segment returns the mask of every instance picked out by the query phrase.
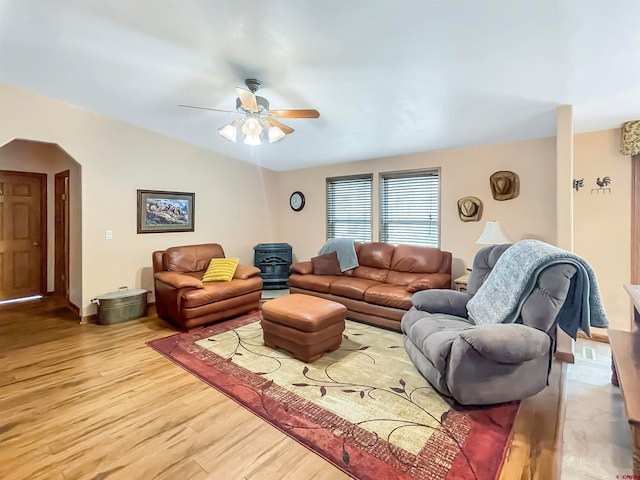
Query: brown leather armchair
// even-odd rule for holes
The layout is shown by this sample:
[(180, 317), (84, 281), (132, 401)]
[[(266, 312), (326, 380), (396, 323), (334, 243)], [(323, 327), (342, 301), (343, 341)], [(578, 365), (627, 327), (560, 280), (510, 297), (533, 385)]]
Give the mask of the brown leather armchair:
[(220, 244), (202, 244), (174, 247), (162, 251), (154, 251), (152, 257), (157, 315), (161, 318), (187, 330), (210, 323), (231, 318), (259, 308), (263, 282), (259, 276), (260, 270), (253, 266), (238, 265), (232, 280), (227, 282), (202, 282), (201, 280), (212, 258), (225, 258), (224, 252)]

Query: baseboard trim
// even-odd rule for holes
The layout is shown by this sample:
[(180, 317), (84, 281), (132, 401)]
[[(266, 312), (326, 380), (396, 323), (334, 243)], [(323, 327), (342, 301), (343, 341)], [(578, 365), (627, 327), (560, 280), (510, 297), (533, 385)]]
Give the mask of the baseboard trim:
[(79, 322), (83, 325), (92, 324), (97, 324), (98, 322), (98, 317), (97, 313), (95, 314), (88, 315), (84, 316), (81, 316), (81, 321)]
[(67, 307), (75, 313), (80, 317), (80, 311), (79, 307), (74, 304), (69, 300), (67, 298)]
[[(98, 324), (98, 314), (96, 313), (90, 315), (82, 316), (80, 323), (84, 325), (87, 324)], [(146, 316), (155, 315), (157, 312), (155, 302), (150, 302), (147, 306), (147, 312)], [(144, 316), (140, 318), (145, 318)], [(79, 309), (78, 312), (79, 314)]]
[(598, 342), (605, 343), (609, 344), (609, 339), (607, 335), (605, 334), (598, 333), (592, 332), (590, 337), (585, 334), (584, 332), (580, 331), (577, 336), (582, 339), (590, 340)]

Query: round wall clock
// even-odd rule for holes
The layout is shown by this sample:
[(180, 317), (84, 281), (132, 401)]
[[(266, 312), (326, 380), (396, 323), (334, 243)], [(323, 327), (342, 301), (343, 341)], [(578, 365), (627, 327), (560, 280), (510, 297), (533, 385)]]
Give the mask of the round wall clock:
[(303, 193), (299, 191), (294, 191), (291, 195), (289, 200), (290, 206), (293, 210), (297, 212), (301, 211), (304, 207), (305, 203), (305, 198)]

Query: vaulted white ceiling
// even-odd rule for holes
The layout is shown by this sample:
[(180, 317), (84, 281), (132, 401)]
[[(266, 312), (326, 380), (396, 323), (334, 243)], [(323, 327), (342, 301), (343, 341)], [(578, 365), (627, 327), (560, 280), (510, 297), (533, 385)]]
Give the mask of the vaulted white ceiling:
[[(0, 81), (42, 94), (245, 161), (280, 170), (419, 152), (554, 136), (556, 106), (574, 104), (574, 132), (581, 132), (619, 127), (624, 121), (640, 119), (640, 3), (636, 0), (314, 0), (0, 0)], [(215, 130), (236, 118), (230, 114), (178, 108), (181, 103), (230, 110), (235, 109), (235, 86), (244, 86), (244, 78), (259, 78), (264, 86), (258, 93), (270, 101), (272, 109), (309, 108), (320, 110), (321, 118), (281, 120), (297, 131), (278, 143), (253, 147), (225, 140)]]

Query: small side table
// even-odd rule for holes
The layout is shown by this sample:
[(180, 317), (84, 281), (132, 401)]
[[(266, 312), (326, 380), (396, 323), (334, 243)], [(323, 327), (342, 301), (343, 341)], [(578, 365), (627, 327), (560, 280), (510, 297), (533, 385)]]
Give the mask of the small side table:
[(640, 285), (629, 284), (625, 284), (624, 288), (627, 292), (633, 304), (634, 309), (633, 316), (632, 331), (640, 331)]
[(467, 288), (467, 284), (469, 279), (469, 273), (467, 273), (459, 277), (454, 280), (455, 288), (458, 291), (462, 292), (466, 292)]

